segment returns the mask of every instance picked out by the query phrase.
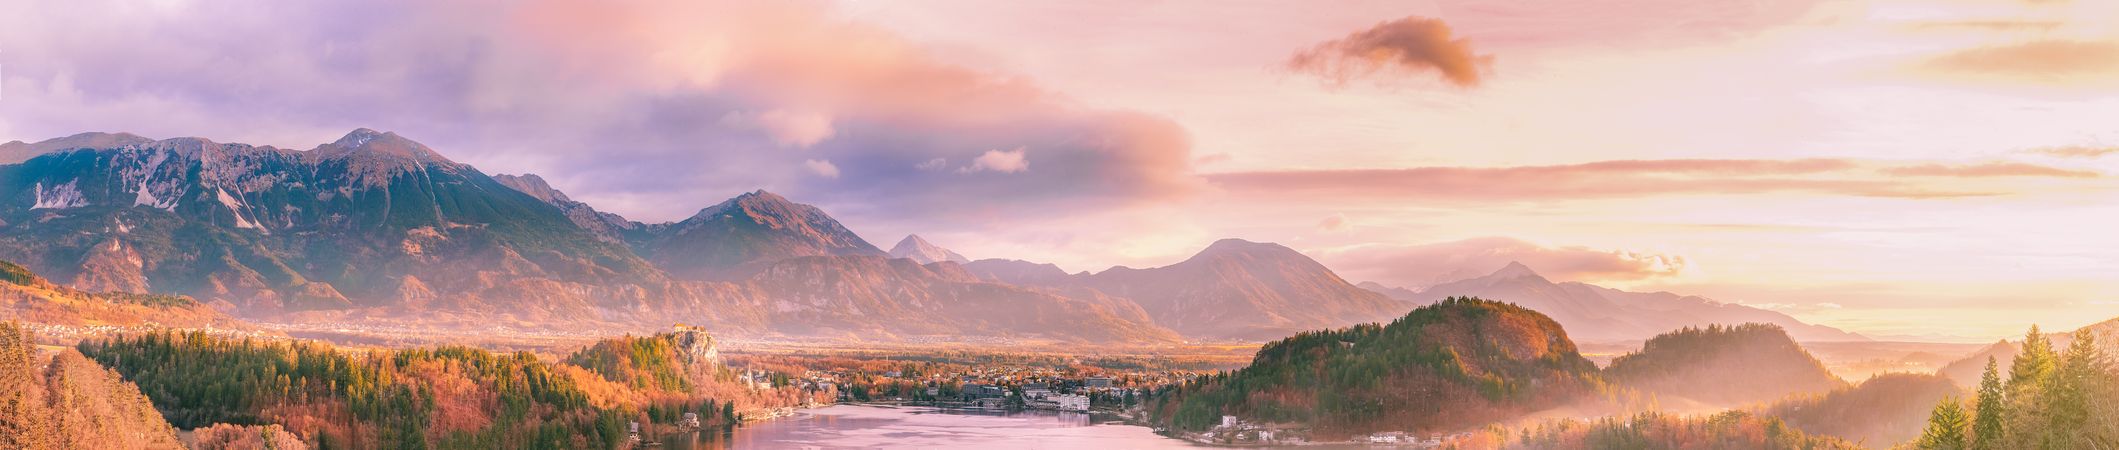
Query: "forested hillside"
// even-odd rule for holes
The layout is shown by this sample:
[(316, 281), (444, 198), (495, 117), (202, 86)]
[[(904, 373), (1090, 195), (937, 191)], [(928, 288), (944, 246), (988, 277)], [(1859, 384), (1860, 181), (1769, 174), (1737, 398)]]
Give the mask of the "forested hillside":
[(1989, 359), (1975, 394), (1967, 398), (1946, 398), (1932, 409), (1926, 428), (1913, 444), (1922, 449), (2062, 449), (2119, 448), (2119, 404), (2119, 372), (2100, 343), (2099, 331), (2092, 326), (2077, 330), (2064, 350), (2057, 348), (2034, 326), (2027, 335), (2021, 351), (2006, 370), (2001, 369), (1999, 359)]
[(1451, 432), (1565, 404), (1595, 392), (1600, 385), (1594, 364), (1581, 356), (1559, 325), (1541, 314), (1510, 304), (1474, 298), (1453, 298), (1418, 309), (1386, 325), (1367, 324), (1336, 330), (1307, 332), (1263, 346), (1250, 366), (1233, 372), (1199, 378), (1159, 397), (1150, 406), (1158, 418), (1177, 430), (1201, 430), (1214, 426), (1224, 414), (1255, 421), (1309, 424), (1319, 438), (1346, 436), (1382, 430), (1410, 430), (1420, 432)]
[(181, 449), (175, 431), (133, 384), (71, 350), (62, 350), (51, 356), (42, 355), (34, 347), (35, 338), (17, 322), (0, 322), (0, 449)]
[[(686, 412), (698, 412), (708, 426), (726, 425), (735, 421), (738, 410), (800, 402), (802, 393), (789, 390), (704, 389), (699, 385), (615, 382), (610, 375), (571, 365), (545, 362), (528, 353), (497, 353), (466, 347), (381, 351), (351, 351), (317, 343), (228, 339), (200, 333), (163, 332), (80, 343), (80, 351), (133, 380), (175, 426), (190, 428), (219, 424), (279, 426), (320, 448), (617, 448), (628, 436), (628, 423), (672, 425)], [(657, 342), (671, 335), (598, 344), (595, 348), (630, 348), (638, 342)], [(666, 354), (642, 354), (643, 359), (676, 357)]]
[[(1686, 328), (1657, 336), (1645, 342), (1641, 350), (1615, 359), (1603, 373), (1613, 383), (1660, 396), (1694, 400), (1719, 409), (1751, 403), (1774, 401), (1793, 394), (1825, 391), (1844, 385), (1817, 360), (1788, 336), (1778, 325), (1752, 323), (1730, 326), (1713, 325), (1703, 328)], [(1664, 399), (1668, 405), (1677, 399)]]
[(1874, 377), (1855, 386), (1845, 387), (1826, 392), (1800, 395), (1763, 408), (1763, 414), (1778, 417), (1789, 425), (1813, 434), (1834, 436), (1876, 447), (1886, 447), (1918, 436), (1932, 406), (1941, 399), (1959, 395), (1959, 390), (1946, 378), (1929, 374), (1887, 374)]

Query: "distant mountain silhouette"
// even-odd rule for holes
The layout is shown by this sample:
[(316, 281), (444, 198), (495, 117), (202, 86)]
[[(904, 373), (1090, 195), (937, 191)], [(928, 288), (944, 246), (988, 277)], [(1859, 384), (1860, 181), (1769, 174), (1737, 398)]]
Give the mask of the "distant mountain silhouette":
[(1862, 336), (1829, 327), (1807, 324), (1782, 313), (1737, 304), (1717, 302), (1703, 297), (1679, 295), (1665, 292), (1641, 293), (1611, 289), (1585, 283), (1550, 281), (1523, 264), (1512, 263), (1489, 275), (1436, 285), (1422, 290), (1411, 298), (1417, 303), (1429, 303), (1452, 296), (1474, 296), (1511, 302), (1545, 313), (1569, 328), (1571, 335), (1582, 341), (1603, 342), (1643, 340), (1664, 332), (1686, 327), (1702, 327), (1715, 324), (1768, 323), (1780, 326), (1798, 341), (1866, 341)]
[(981, 260), (966, 266), (981, 277), (1014, 283), (1052, 287), (1085, 288), (1136, 302), (1158, 323), (1188, 337), (1243, 340), (1269, 340), (1307, 330), (1334, 327), (1381, 320), (1400, 315), (1412, 306), (1352, 285), (1315, 260), (1282, 245), (1224, 238), (1182, 262), (1167, 266), (1143, 269), (1116, 267), (1101, 272), (1066, 275), (1057, 268), (1016, 261)]
[(908, 235), (893, 247), (889, 252), (890, 257), (910, 259), (923, 264), (946, 261), (962, 264), (971, 262), (970, 260), (952, 251), (930, 243), (917, 235)]

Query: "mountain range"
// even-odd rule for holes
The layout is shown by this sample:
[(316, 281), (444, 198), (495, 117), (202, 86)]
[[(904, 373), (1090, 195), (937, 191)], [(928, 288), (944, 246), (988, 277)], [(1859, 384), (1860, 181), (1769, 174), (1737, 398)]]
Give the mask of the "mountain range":
[(1834, 328), (1804, 323), (1783, 313), (1739, 304), (1718, 302), (1707, 298), (1663, 292), (1644, 293), (1619, 290), (1578, 282), (1552, 282), (1521, 263), (1512, 263), (1484, 276), (1439, 284), (1416, 292), (1397, 291), (1400, 299), (1419, 304), (1431, 303), (1453, 296), (1472, 296), (1509, 301), (1542, 312), (1568, 327), (1571, 335), (1580, 341), (1607, 342), (1640, 340), (1669, 331), (1689, 327), (1704, 327), (1715, 324), (1767, 323), (1779, 326), (1797, 341), (1867, 341), (1865, 337)]
[(1635, 294), (1576, 283), (1551, 284), (1525, 269), (1389, 295), (1355, 286), (1298, 251), (1276, 244), (1226, 239), (1169, 266), (1070, 273), (1048, 264), (1002, 259), (972, 260), (911, 234), (885, 253), (818, 208), (761, 190), (714, 202), (682, 221), (639, 223), (573, 199), (535, 174), (489, 175), (394, 133), (360, 129), (307, 151), (222, 143), (200, 138), (150, 139), (129, 134), (88, 133), (40, 142), (0, 145), (0, 256), (78, 291), (184, 295), (231, 316), (289, 322), (335, 322), (382, 318), (435, 327), (483, 328), (502, 325), (532, 329), (653, 329), (672, 322), (699, 323), (732, 335), (898, 340), (937, 337), (986, 337), (1067, 341), (1157, 343), (1191, 339), (1264, 341), (1299, 332), (1389, 319), (1450, 294), (1481, 295), (1537, 308), (1592, 339), (1640, 339), (1681, 326), (1762, 321), (1781, 325), (1797, 336), (1835, 336), (1836, 330), (1806, 325), (1777, 313), (1670, 294)]
[(1168, 266), (1140, 269), (1118, 266), (1097, 273), (1066, 274), (1055, 268), (1016, 261), (982, 260), (966, 265), (976, 274), (1009, 283), (1060, 288), (1090, 289), (1135, 301), (1159, 323), (1188, 336), (1243, 340), (1267, 340), (1311, 329), (1387, 320), (1417, 306), (1353, 286), (1317, 261), (1282, 245), (1224, 238), (1185, 260)]

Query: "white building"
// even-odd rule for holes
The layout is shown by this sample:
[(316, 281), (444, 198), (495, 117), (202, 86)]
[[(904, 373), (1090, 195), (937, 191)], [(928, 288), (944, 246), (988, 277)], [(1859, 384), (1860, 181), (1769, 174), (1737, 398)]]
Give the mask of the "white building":
[(1059, 394), (1046, 397), (1057, 403), (1057, 409), (1068, 411), (1088, 411), (1090, 408), (1090, 401), (1088, 396), (1076, 394)]

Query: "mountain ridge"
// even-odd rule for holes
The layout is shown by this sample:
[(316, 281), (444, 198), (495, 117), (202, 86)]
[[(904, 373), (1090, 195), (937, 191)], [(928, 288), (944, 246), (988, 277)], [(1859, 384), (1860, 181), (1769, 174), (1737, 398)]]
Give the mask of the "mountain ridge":
[(1731, 303), (1724, 303), (1701, 297), (1662, 292), (1646, 293), (1625, 291), (1579, 282), (1552, 282), (1521, 263), (1512, 262), (1507, 266), (1488, 275), (1440, 284), (1422, 290), (1413, 297), (1416, 303), (1428, 303), (1452, 296), (1475, 296), (1505, 300), (1541, 311), (1570, 326), (1571, 334), (1581, 340), (1614, 342), (1646, 339), (1667, 331), (1682, 328), (1757, 322), (1778, 325), (1799, 341), (1867, 341), (1865, 337), (1833, 328), (1805, 323), (1783, 313)]
[(1058, 288), (1091, 289), (1111, 296), (1129, 299), (1139, 304), (1156, 322), (1188, 336), (1212, 339), (1266, 341), (1312, 329), (1331, 328), (1381, 320), (1400, 315), (1412, 306), (1354, 286), (1306, 255), (1282, 245), (1229, 238), (1217, 241), (1179, 263), (1142, 269), (1118, 266), (1101, 272), (1066, 274), (1056, 266), (1019, 261), (979, 260), (964, 266), (979, 276), (1014, 283)]

